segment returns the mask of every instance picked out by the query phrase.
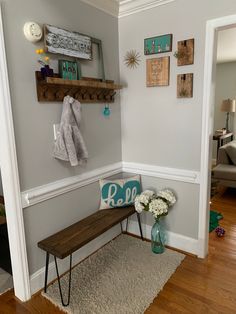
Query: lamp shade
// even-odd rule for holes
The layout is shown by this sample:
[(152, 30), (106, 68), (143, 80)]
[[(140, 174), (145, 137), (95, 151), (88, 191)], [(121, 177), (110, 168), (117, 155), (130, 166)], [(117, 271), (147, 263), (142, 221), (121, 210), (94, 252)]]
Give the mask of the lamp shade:
[(235, 99), (231, 100), (232, 99), (226, 99), (228, 100), (223, 100), (221, 106), (221, 111), (226, 112), (235, 112), (236, 107), (235, 102), (236, 104)]

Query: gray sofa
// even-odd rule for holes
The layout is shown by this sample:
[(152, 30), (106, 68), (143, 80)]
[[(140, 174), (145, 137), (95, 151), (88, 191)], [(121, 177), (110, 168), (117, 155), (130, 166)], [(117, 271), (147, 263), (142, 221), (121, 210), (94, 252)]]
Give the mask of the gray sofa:
[(219, 148), (218, 155), (217, 166), (212, 169), (212, 179), (218, 180), (220, 184), (228, 187), (232, 187), (236, 188), (236, 140), (230, 142)]

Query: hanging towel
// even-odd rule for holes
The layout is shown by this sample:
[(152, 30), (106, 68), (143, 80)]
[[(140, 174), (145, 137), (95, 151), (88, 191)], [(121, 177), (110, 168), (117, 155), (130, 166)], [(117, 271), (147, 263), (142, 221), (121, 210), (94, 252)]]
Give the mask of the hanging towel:
[(58, 159), (70, 162), (71, 166), (76, 166), (82, 163), (88, 159), (88, 152), (79, 128), (81, 119), (81, 106), (80, 102), (69, 96), (64, 96), (63, 107), (60, 126), (55, 143), (53, 154), (54, 157)]

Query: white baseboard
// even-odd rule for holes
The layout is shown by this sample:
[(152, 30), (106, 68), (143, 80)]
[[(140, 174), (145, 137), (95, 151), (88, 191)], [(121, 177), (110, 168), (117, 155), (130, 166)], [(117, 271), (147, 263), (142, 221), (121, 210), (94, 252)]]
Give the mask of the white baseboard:
[[(183, 235), (174, 233), (169, 231), (166, 231), (167, 237), (167, 245), (173, 248), (175, 248), (181, 250), (185, 252), (199, 256), (199, 244), (197, 239), (190, 238)], [(130, 220), (128, 226), (128, 232), (132, 234), (140, 236), (140, 233), (138, 225), (136, 221), (134, 221)], [(151, 226), (142, 223), (143, 237), (150, 240), (151, 238)], [(125, 229), (125, 223), (124, 225), (124, 231)]]
[[(107, 231), (77, 251), (73, 255), (73, 266), (74, 266), (92, 254), (100, 248), (106, 244), (120, 234), (120, 226), (118, 225)], [(30, 276), (30, 281), (31, 293), (32, 295), (41, 290), (44, 286), (45, 266)], [(69, 257), (62, 260), (58, 259), (58, 263), (59, 273), (62, 274), (66, 272), (69, 268)], [(56, 273), (54, 259), (49, 265), (48, 279), (48, 283), (56, 279)]]

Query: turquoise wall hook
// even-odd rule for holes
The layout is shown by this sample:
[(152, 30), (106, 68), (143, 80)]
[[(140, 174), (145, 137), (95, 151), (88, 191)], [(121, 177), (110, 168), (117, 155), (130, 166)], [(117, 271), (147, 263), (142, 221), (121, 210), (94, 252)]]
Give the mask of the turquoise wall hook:
[(111, 113), (111, 111), (109, 107), (109, 105), (105, 105), (104, 109), (103, 110), (103, 114), (105, 117), (109, 117)]

